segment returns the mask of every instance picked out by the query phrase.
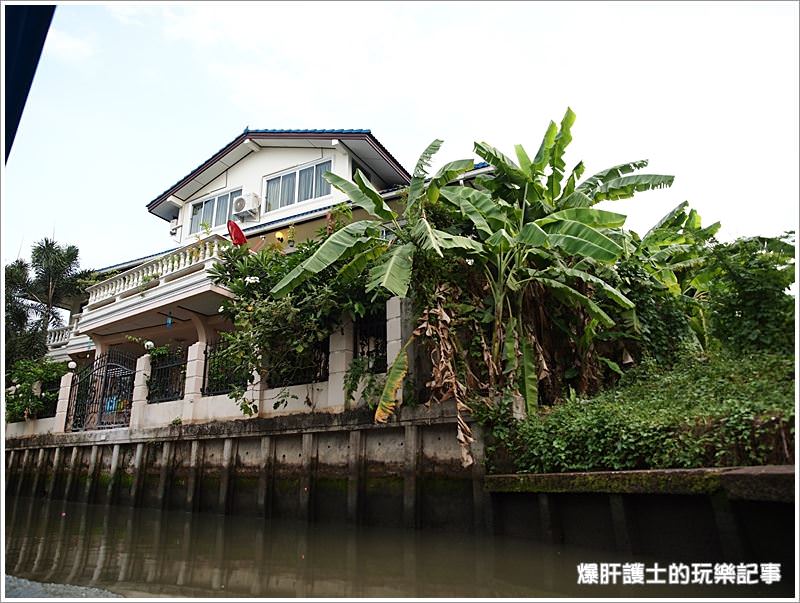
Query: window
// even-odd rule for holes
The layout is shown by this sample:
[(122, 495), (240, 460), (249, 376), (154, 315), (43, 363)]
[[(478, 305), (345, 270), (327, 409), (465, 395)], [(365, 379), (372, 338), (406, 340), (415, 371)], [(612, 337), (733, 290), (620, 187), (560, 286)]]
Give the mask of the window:
[(264, 193), (267, 212), (299, 203), (331, 194), (331, 185), (322, 177), (325, 173), (331, 171), (332, 163), (330, 159), (317, 164), (267, 179)]
[(233, 201), (236, 197), (241, 196), (241, 189), (213, 197), (193, 204), (191, 209), (190, 230), (190, 235), (202, 230), (202, 224), (207, 224), (210, 228), (214, 228), (226, 224), (233, 213)]

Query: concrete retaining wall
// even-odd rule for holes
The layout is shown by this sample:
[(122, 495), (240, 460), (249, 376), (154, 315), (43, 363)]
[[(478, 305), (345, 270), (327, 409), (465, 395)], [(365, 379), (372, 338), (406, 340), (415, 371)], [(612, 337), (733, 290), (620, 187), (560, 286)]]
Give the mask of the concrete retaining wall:
[(6, 492), (87, 502), (309, 519), (444, 526), (460, 529), (483, 528), (485, 521), (482, 463), (483, 449), (479, 433), (472, 452), (479, 462), (466, 470), (460, 463), (460, 449), (456, 440), (455, 409), (450, 405), (403, 407), (387, 426), (374, 425), (369, 408), (336, 413), (312, 413), (199, 424), (178, 424), (165, 427), (38, 435), (6, 439)]

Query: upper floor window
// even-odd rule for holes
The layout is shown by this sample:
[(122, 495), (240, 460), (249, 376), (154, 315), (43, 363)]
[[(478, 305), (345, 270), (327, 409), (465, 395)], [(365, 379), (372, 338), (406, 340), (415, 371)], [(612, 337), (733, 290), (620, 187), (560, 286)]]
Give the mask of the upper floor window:
[(233, 205), (232, 201), (237, 197), (241, 196), (242, 191), (240, 189), (194, 203), (191, 208), (191, 217), (189, 234), (193, 234), (201, 230), (204, 223), (211, 228), (226, 224), (232, 215), (233, 209)]
[(319, 163), (267, 178), (265, 189), (266, 208), (267, 212), (312, 199), (329, 195), (331, 191), (331, 185), (322, 177), (325, 173), (331, 171), (332, 164), (331, 160), (326, 160)]

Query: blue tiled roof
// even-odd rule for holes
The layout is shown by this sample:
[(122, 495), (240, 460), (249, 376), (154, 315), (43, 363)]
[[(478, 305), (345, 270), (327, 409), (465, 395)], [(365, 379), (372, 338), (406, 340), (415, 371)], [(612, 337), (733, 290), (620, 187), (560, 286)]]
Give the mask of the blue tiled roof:
[(253, 129), (245, 128), (243, 134), (254, 133), (273, 133), (277, 134), (290, 133), (317, 134), (371, 134), (371, 129)]
[(105, 267), (97, 269), (96, 271), (102, 273), (114, 270), (120, 267), (128, 265), (134, 266), (143, 263), (148, 260), (181, 248), (179, 247), (175, 247), (135, 259), (129, 260)]

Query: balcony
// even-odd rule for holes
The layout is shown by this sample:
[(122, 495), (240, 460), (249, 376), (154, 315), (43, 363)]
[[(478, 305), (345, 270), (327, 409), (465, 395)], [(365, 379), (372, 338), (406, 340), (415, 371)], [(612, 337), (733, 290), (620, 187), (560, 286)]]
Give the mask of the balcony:
[(69, 325), (49, 330), (47, 334), (46, 345), (47, 343), (47, 357), (54, 361), (69, 361), (72, 354), (83, 354), (89, 352), (94, 349), (94, 344), (88, 336), (80, 334), (78, 330), (78, 324), (81, 318), (82, 314), (76, 314), (71, 316)]
[(48, 331), (46, 343), (48, 348), (50, 349), (66, 345), (73, 330), (73, 326), (66, 326), (54, 329)]
[(230, 243), (221, 235), (210, 235), (200, 240), (152, 259), (88, 288), (88, 302), (78, 325), (78, 332), (83, 334), (102, 335), (149, 327), (163, 321), (165, 315), (172, 313), (176, 318), (185, 317), (182, 313), (188, 311), (207, 316), (215, 314), (222, 300), (233, 296), (227, 289), (213, 284), (206, 274), (206, 270), (219, 261), (221, 250)]
[(219, 259), (219, 253), (223, 245), (227, 243), (226, 239), (219, 235), (213, 235), (172, 252), (165, 254), (88, 288), (89, 298), (87, 310), (91, 310), (161, 285), (201, 270), (212, 264)]

